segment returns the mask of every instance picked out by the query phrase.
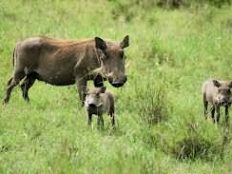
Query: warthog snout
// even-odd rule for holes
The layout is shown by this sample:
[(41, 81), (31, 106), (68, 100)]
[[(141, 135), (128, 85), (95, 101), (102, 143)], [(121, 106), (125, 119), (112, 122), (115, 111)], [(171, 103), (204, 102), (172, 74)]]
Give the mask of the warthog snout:
[(219, 105), (224, 106), (228, 106), (230, 102), (229, 98), (221, 95), (220, 95), (215, 99), (215, 103), (217, 103)]
[(123, 76), (123, 77), (115, 79), (112, 77), (108, 77), (108, 79), (110, 83), (113, 87), (121, 87), (125, 84), (127, 80), (127, 76)]
[(94, 109), (101, 106), (102, 104), (101, 100), (100, 100), (98, 95), (93, 94), (89, 94), (86, 96), (85, 105), (87, 109)]
[(88, 105), (90, 106), (88, 107), (95, 108), (96, 106), (96, 105), (92, 103)]

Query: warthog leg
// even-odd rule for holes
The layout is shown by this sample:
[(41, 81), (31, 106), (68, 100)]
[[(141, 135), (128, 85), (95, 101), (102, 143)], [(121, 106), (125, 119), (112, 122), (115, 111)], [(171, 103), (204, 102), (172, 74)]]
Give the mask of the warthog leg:
[(92, 122), (92, 114), (88, 114), (88, 125), (90, 126)]
[(87, 81), (84, 79), (78, 80), (80, 79), (76, 79), (76, 82), (78, 90), (79, 96), (81, 101), (81, 105), (84, 106), (84, 102), (85, 100), (86, 94), (85, 94), (87, 86)]
[(115, 125), (115, 117), (113, 112), (110, 116), (111, 116), (111, 123), (114, 128)]
[(206, 101), (206, 97), (204, 93), (203, 97), (204, 111), (204, 115), (206, 120), (207, 118), (207, 114), (208, 106), (208, 102)]
[(115, 124), (115, 120), (114, 109), (114, 104), (113, 104), (110, 109), (110, 113), (109, 114), (111, 118), (111, 123), (114, 128)]
[(225, 106), (225, 120), (227, 124), (229, 119), (229, 114), (228, 110), (229, 106)]
[(22, 95), (25, 100), (28, 101), (30, 100), (28, 94), (29, 89), (31, 88), (35, 81), (36, 80), (33, 74), (30, 74), (25, 77), (27, 78), (25, 78), (20, 86), (22, 91)]
[(16, 72), (13, 77), (8, 80), (7, 85), (5, 97), (3, 101), (4, 104), (8, 103), (10, 99), (11, 93), (14, 87), (18, 85), (21, 80), (22, 80), (25, 75), (25, 73), (23, 72)]
[(213, 121), (214, 123), (215, 121), (215, 117), (214, 119), (215, 112), (215, 108), (216, 107), (212, 106), (211, 111), (211, 117)]
[(220, 117), (220, 107), (218, 105), (216, 108), (216, 120), (214, 120), (218, 123), (219, 123)]
[(97, 122), (98, 127), (99, 127), (103, 128), (104, 126), (104, 124), (103, 115), (98, 115)]

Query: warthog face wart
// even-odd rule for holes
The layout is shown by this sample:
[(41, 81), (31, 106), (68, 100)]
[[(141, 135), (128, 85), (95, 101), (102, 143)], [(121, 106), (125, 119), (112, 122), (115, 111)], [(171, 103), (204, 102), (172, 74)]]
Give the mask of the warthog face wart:
[(127, 81), (127, 77), (125, 74), (125, 57), (124, 48), (128, 47), (129, 45), (129, 36), (126, 36), (121, 43), (109, 43), (97, 37), (95, 38), (96, 46), (99, 57), (101, 64), (102, 72), (107, 80), (109, 81), (111, 85), (115, 87), (119, 87), (123, 86), (126, 82)]
[(102, 93), (105, 91), (96, 90), (98, 91), (90, 91), (86, 93), (85, 106), (87, 109), (87, 110), (91, 109), (95, 109), (101, 107), (103, 103), (102, 102), (101, 98), (100, 97), (100, 93)]
[(222, 106), (230, 105), (232, 101), (232, 96), (231, 92), (232, 82), (228, 83), (220, 83), (219, 81), (215, 80), (213, 80), (213, 82), (214, 86), (218, 88), (217, 91), (215, 98), (215, 103), (219, 105), (224, 105)]

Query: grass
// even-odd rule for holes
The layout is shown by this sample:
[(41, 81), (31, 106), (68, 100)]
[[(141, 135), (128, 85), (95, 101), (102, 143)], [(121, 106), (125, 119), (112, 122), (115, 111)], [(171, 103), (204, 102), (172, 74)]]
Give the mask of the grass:
[(37, 81), (30, 91), (31, 104), (23, 102), (19, 87), (13, 91), (10, 103), (6, 106), (0, 105), (0, 173), (184, 173), (231, 173), (232, 169), (231, 163), (232, 157), (231, 127), (224, 128), (224, 117), (222, 117), (218, 126), (213, 125), (211, 120), (205, 121), (203, 115), (203, 109), (201, 91), (201, 85), (204, 80), (210, 78), (231, 79), (231, 73), (230, 69), (232, 52), (230, 47), (232, 43), (232, 17), (231, 13), (232, 7), (224, 5), (220, 8), (205, 4), (200, 7), (182, 7), (178, 9), (166, 9), (126, 3), (126, 9), (121, 7), (118, 1), (109, 1), (99, 0), (95, 2), (82, 0), (52, 1), (45, 0), (37, 1), (17, 0), (0, 1), (0, 92), (0, 98), (3, 98), (6, 83), (12, 72), (12, 51), (17, 41), (30, 36), (44, 35), (52, 37), (69, 39), (86, 38), (98, 36), (115, 40), (120, 40), (129, 33), (131, 44), (127, 50), (128, 76), (128, 83), (122, 88), (116, 89), (105, 83), (117, 98), (116, 103), (117, 128), (114, 132), (110, 127), (110, 120), (106, 117), (106, 123), (105, 130), (99, 131), (96, 126), (96, 117), (94, 121), (94, 126), (91, 130), (87, 125), (86, 113), (80, 105), (75, 86), (63, 87), (56, 87)]

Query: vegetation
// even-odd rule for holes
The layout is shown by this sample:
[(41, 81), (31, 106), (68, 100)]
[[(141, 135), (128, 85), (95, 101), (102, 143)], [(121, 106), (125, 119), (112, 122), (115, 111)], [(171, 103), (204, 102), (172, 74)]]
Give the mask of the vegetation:
[(84, 0), (75, 1), (71, 0), (62, 1), (58, 0), (51, 1), (45, 0), (36, 1), (19, 0), (0, 1), (0, 98), (3, 98), (6, 83), (12, 72), (12, 51), (17, 41), (27, 37), (42, 35), (58, 38), (69, 39), (87, 38), (98, 36), (120, 41), (126, 34), (130, 35), (130, 46), (127, 50), (127, 66), (128, 82), (123, 88), (115, 89), (106, 82), (107, 87), (116, 95), (116, 107), (117, 129), (112, 131), (110, 124), (110, 119), (105, 118), (106, 123), (104, 131), (97, 130), (96, 121), (92, 129), (87, 126), (87, 120), (85, 111), (80, 105), (75, 86), (57, 87), (38, 82), (31, 88), (30, 93), (31, 102), (29, 104), (23, 101), (19, 87), (13, 91), (10, 103), (6, 106), (0, 105), (0, 173), (176, 173), (180, 174), (193, 173), (232, 173), (232, 127), (223, 125), (226, 118), (222, 117), (219, 126), (214, 125), (210, 119), (205, 120), (203, 116), (203, 108), (201, 92), (201, 83), (208, 78), (231, 79), (232, 51), (232, 8), (229, 1), (207, 0), (189, 1), (185, 0), (175, 1), (181, 4), (177, 7), (173, 6), (173, 1), (145, 1), (100, 0), (96, 1)]

